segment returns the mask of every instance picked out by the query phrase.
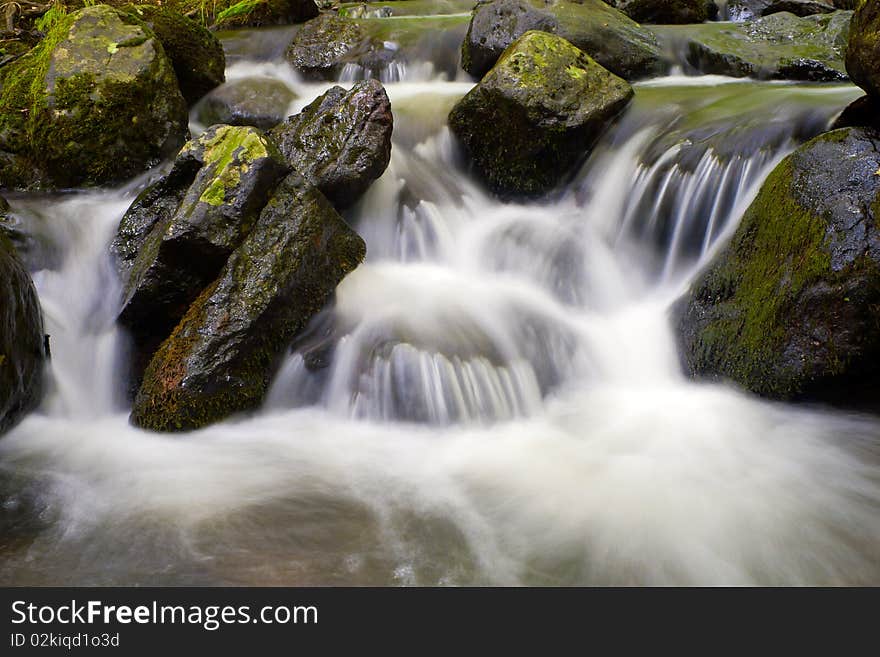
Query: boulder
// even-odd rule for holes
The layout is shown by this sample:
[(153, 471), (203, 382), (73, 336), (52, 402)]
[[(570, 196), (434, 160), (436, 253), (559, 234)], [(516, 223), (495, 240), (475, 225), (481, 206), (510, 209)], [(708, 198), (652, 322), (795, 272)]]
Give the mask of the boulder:
[(462, 45), (462, 68), (479, 79), (489, 71), (504, 51), (527, 31), (536, 30), (558, 35), (582, 50), (602, 66), (628, 80), (664, 74), (669, 68), (652, 32), (643, 28), (621, 12), (599, 0), (493, 0), (476, 5), (466, 37)]
[[(761, 17), (763, 10), (770, 5), (773, 0), (726, 0), (723, 5), (724, 13), (718, 17), (723, 20), (730, 20), (739, 22), (751, 20)], [(715, 0), (721, 5), (724, 0)]]
[(783, 12), (787, 12), (801, 17), (818, 14), (831, 13), (837, 9), (833, 4), (819, 0), (776, 0), (762, 10), (761, 15), (766, 16), (776, 13)]
[(752, 392), (772, 398), (854, 402), (863, 397), (876, 403), (875, 389), (880, 361), (880, 215), (880, 135), (858, 127), (825, 133), (802, 146), (773, 170), (741, 222), (730, 244), (701, 276), (677, 309), (681, 351), (687, 371), (698, 377), (732, 380)]
[(854, 101), (843, 110), (834, 121), (831, 126), (831, 130), (848, 127), (869, 127), (880, 132), (880, 100), (869, 96), (864, 96)]
[(449, 126), (462, 143), (478, 174), (492, 190), (504, 196), (536, 196), (553, 188), (588, 151), (601, 132), (630, 102), (634, 92), (627, 82), (602, 67), (583, 52), (562, 38), (544, 32), (530, 31), (512, 44), (482, 81), (454, 106), (449, 116)]
[(218, 278), (199, 297), (148, 366), (130, 417), (135, 425), (155, 431), (181, 431), (199, 428), (235, 413), (256, 408), (262, 403), (270, 382), (291, 339), (306, 326), (307, 321), (322, 308), (341, 280), (364, 259), (365, 244), (345, 223), (322, 194), (293, 172), (281, 183), (262, 212), (253, 230), (229, 259)]
[(617, 0), (611, 4), (634, 20), (641, 23), (674, 24), (700, 23), (706, 21), (709, 17), (709, 10), (706, 0)]
[(41, 308), (32, 280), (20, 261), (11, 242), (4, 231), (0, 231), (0, 433), (5, 432), (21, 419), (23, 415), (39, 403), (42, 391), (43, 367), (46, 357)]
[(353, 59), (361, 58), (371, 53), (382, 50), (381, 45), (374, 41), (360, 23), (327, 13), (303, 25), (299, 30), (287, 48), (285, 56), (288, 62), (307, 79), (318, 80), (334, 80), (344, 65)]
[(288, 119), (269, 133), (290, 165), (316, 187), (340, 210), (352, 205), (385, 170), (390, 162), (393, 121), (390, 102), (382, 85), (373, 79), (355, 84), (349, 92), (337, 85), (315, 100), (300, 113)]
[(253, 127), (213, 126), (196, 140), (187, 143), (178, 156), (170, 173), (140, 194), (123, 218), (111, 247), (124, 283), (124, 298), (118, 322), (130, 329), (135, 341), (136, 363), (142, 363), (170, 332), (204, 288), (214, 280), (230, 255), (250, 231), (275, 187), (289, 169), (274, 145)]
[(199, 122), (206, 126), (217, 124), (225, 124), (239, 126), (252, 126), (266, 130), (282, 122), (287, 115), (286, 109), (297, 96), (284, 82), (277, 79), (253, 77), (232, 81), (216, 89), (205, 97), (197, 109), (196, 115)]
[(172, 154), (183, 144), (187, 133), (187, 110), (171, 63), (156, 35), (133, 15), (100, 5), (83, 9), (60, 19), (40, 44), (24, 56), (0, 69), (0, 187), (64, 187), (105, 184), (125, 180)]
[(741, 24), (705, 24), (687, 41), (687, 62), (703, 73), (764, 79), (787, 79), (813, 81), (841, 81), (847, 78), (843, 61), (852, 13), (839, 11), (832, 14), (810, 16), (802, 18), (789, 13), (779, 13)]
[(314, 0), (255, 0), (251, 2), (242, 2), (238, 0), (221, 0), (213, 6), (214, 25), (224, 29), (243, 27), (258, 27), (295, 24), (304, 22), (314, 18), (319, 14), (318, 7)]
[(161, 42), (166, 55), (170, 58), (183, 96), (190, 105), (194, 103), (211, 90), (225, 81), (225, 58), (222, 46), (214, 34), (197, 22), (165, 7), (144, 4), (127, 7), (126, 10), (132, 12), (153, 31)]
[(880, 2), (865, 2), (853, 15), (850, 34), (849, 44), (846, 54), (846, 69), (852, 81), (863, 89), (872, 97), (880, 98)]

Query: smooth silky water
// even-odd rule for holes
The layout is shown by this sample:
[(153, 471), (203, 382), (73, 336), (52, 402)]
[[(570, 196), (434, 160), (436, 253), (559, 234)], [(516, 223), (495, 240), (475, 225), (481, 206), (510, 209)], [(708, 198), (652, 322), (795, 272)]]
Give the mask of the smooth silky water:
[[(49, 391), (41, 408), (0, 441), (7, 533), (0, 538), (0, 584), (458, 585), (463, 584), (880, 584), (880, 423), (876, 417), (762, 401), (728, 386), (691, 383), (681, 374), (668, 309), (727, 238), (770, 169), (801, 141), (817, 133), (860, 92), (849, 86), (802, 86), (711, 78), (666, 78), (639, 85), (633, 106), (565, 186), (541, 203), (504, 204), (483, 193), (465, 167), (444, 121), (449, 108), (471, 87), (419, 62), (396, 66), (386, 79), (396, 119), (392, 161), (386, 173), (346, 217), (368, 243), (368, 260), (341, 283), (332, 306), (319, 315), (285, 358), (262, 410), (188, 435), (156, 435), (128, 426), (124, 385), (127, 339), (114, 325), (121, 290), (106, 250), (123, 211), (155, 172), (118, 190), (10, 198), (15, 214), (35, 237), (36, 278), (53, 347)], [(276, 57), (255, 61), (238, 52), (228, 77), (273, 76), (297, 90), (294, 112), (328, 87), (303, 83)]]

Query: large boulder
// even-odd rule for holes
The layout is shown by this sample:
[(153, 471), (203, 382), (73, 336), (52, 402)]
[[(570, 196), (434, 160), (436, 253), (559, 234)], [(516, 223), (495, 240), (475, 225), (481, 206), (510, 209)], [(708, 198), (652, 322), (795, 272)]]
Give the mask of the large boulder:
[(204, 125), (224, 124), (240, 126), (248, 125), (266, 130), (282, 122), (287, 115), (287, 108), (297, 95), (281, 80), (265, 77), (249, 77), (229, 82), (213, 91), (204, 98), (197, 109), (197, 119)]
[(818, 0), (776, 0), (762, 10), (761, 15), (766, 16), (776, 13), (783, 12), (788, 12), (801, 17), (818, 14), (832, 13), (836, 10), (835, 6), (829, 2)]
[(583, 52), (562, 38), (544, 32), (530, 31), (512, 44), (482, 81), (454, 106), (449, 116), (449, 126), (462, 143), (476, 170), (492, 190), (502, 195), (537, 196), (553, 188), (580, 158), (584, 157), (605, 126), (627, 106), (634, 93), (627, 82), (602, 67)]
[(575, 45), (608, 70), (626, 79), (633, 79), (663, 74), (669, 67), (652, 33), (639, 25), (622, 13), (599, 0), (494, 0), (476, 5), (469, 28), (462, 46), (462, 67), (479, 79), (488, 72), (506, 49), (528, 31), (535, 30), (556, 34)]
[(832, 14), (810, 16), (801, 18), (789, 13), (778, 13), (742, 24), (706, 24), (690, 35), (687, 46), (687, 62), (703, 73), (766, 79), (786, 79), (816, 81), (839, 81), (847, 78), (843, 60), (846, 51), (851, 13), (839, 11)]
[(865, 2), (853, 15), (850, 33), (849, 44), (846, 54), (846, 68), (852, 81), (866, 91), (870, 96), (880, 99), (880, 2)]
[(319, 13), (318, 7), (314, 0), (266, 0), (250, 2), (241, 2), (241, 0), (221, 0), (213, 3), (213, 14), (215, 26), (225, 29), (243, 27), (258, 27), (295, 24), (315, 18)]
[(701, 23), (709, 18), (708, 3), (704, 0), (617, 0), (613, 2), (608, 2), (634, 20), (641, 23), (676, 24)]
[(306, 78), (316, 80), (334, 80), (345, 64), (352, 60), (381, 49), (381, 45), (376, 43), (358, 22), (328, 13), (308, 22), (299, 29), (286, 50), (286, 59), (294, 68)]
[(222, 46), (214, 34), (198, 23), (185, 16), (165, 7), (143, 4), (125, 8), (143, 21), (154, 32), (161, 42), (165, 52), (171, 60), (182, 94), (189, 104), (193, 104), (211, 90), (225, 81), (225, 58)]
[(393, 121), (390, 102), (382, 85), (373, 79), (355, 84), (349, 92), (337, 85), (315, 100), (300, 113), (291, 117), (269, 133), (290, 165), (316, 187), (340, 210), (352, 205), (385, 170), (390, 162)]
[(880, 192), (880, 139), (874, 131), (857, 128), (838, 130), (816, 137), (787, 158), (772, 172), (747, 212), (728, 246), (695, 283), (678, 310), (682, 357), (689, 372), (700, 377), (731, 380), (756, 393), (778, 399), (806, 398), (830, 401), (869, 399), (876, 405), (875, 390), (880, 372)]
[(136, 363), (142, 365), (162, 339), (167, 337), (194, 300), (217, 276), (229, 256), (246, 237), (274, 189), (289, 168), (275, 146), (253, 127), (213, 126), (196, 140), (187, 143), (178, 156), (170, 173), (140, 194), (123, 218), (111, 247), (124, 282), (124, 299), (118, 321), (130, 329), (135, 341)]
[(254, 409), (261, 404), (281, 358), (291, 340), (325, 304), (339, 282), (364, 259), (365, 244), (346, 224), (320, 192), (294, 172), (279, 185), (247, 239), (231, 256), (216, 281), (205, 290), (155, 356), (146, 371), (130, 417), (135, 425), (155, 431), (181, 431), (199, 428), (238, 412)]
[(177, 151), (187, 135), (187, 108), (170, 61), (154, 32), (132, 15), (101, 4), (81, 10), (62, 18), (33, 51), (0, 69), (0, 186), (9, 187), (98, 185), (127, 179)]
[(0, 433), (4, 432), (16, 423), (29, 410), (39, 403), (42, 391), (43, 366), (46, 356), (41, 310), (38, 297), (31, 278), (23, 266), (5, 232), (0, 229)]

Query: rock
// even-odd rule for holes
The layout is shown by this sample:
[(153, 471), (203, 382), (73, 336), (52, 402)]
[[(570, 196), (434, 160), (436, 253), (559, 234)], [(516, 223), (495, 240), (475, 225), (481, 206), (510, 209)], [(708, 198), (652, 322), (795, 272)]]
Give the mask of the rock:
[(381, 48), (369, 36), (358, 22), (339, 17), (333, 14), (322, 14), (320, 17), (303, 25), (294, 37), (287, 49), (285, 57), (295, 69), (308, 79), (319, 80), (333, 80), (348, 61)]
[(250, 231), (272, 192), (289, 168), (273, 144), (253, 127), (213, 126), (196, 140), (187, 143), (178, 156), (170, 173), (140, 194), (123, 218), (111, 247), (124, 282), (124, 299), (118, 322), (130, 329), (135, 342), (136, 368), (170, 332), (204, 288), (214, 280), (228, 258)]
[(708, 19), (709, 10), (706, 0), (617, 0), (611, 4), (634, 20), (641, 23), (676, 24), (701, 23)]
[(761, 15), (766, 16), (776, 13), (783, 12), (788, 12), (801, 17), (818, 14), (831, 13), (836, 10), (835, 5), (818, 0), (776, 0), (762, 10)]
[(778, 13), (750, 22), (739, 24), (707, 24), (699, 27), (697, 33), (692, 35), (687, 44), (687, 62), (703, 73), (766, 79), (786, 79), (816, 81), (840, 81), (846, 79), (843, 59), (846, 48), (851, 12), (836, 12), (832, 14), (810, 16), (801, 18), (788, 13)]
[(852, 81), (866, 91), (871, 97), (880, 98), (880, 2), (865, 2), (855, 13), (852, 20), (849, 44), (846, 55), (846, 69)]
[(147, 24), (160, 40), (165, 52), (171, 60), (182, 94), (188, 103), (192, 104), (225, 80), (225, 58), (222, 46), (217, 38), (202, 25), (168, 8), (152, 5), (135, 5), (125, 8)]
[(544, 32), (530, 31), (514, 42), (480, 83), (455, 105), (449, 116), (449, 126), (462, 143), (476, 170), (492, 190), (502, 195), (535, 196), (550, 190), (585, 155), (606, 125), (627, 106), (633, 95), (633, 90), (624, 80), (604, 69), (591, 58), (562, 38)]
[(219, 5), (215, 8), (215, 26), (225, 29), (243, 27), (259, 27), (279, 25), (287, 25), (305, 22), (318, 16), (318, 7), (314, 0), (266, 0), (259, 2), (254, 2), (249, 5), (243, 5), (237, 0), (221, 0), (226, 6), (221, 9)]
[(462, 45), (462, 68), (479, 79), (490, 70), (505, 49), (529, 30), (537, 30), (558, 35), (578, 47), (608, 70), (626, 79), (632, 79), (664, 74), (669, 68), (652, 33), (640, 26), (625, 15), (600, 0), (582, 0), (578, 2), (563, 0), (495, 0), (479, 4), (474, 10), (466, 38)]
[[(771, 173), (751, 207), (747, 211), (729, 246), (694, 284), (689, 295), (678, 308), (682, 355), (688, 372), (700, 377), (731, 380), (756, 393), (778, 399), (806, 398), (828, 401), (854, 399), (876, 387), (880, 349), (880, 241), (877, 212), (880, 206), (880, 140), (876, 132), (860, 129), (842, 129), (819, 136), (798, 149)], [(872, 390), (868, 396), (876, 404), (876, 394)]]
[(869, 127), (880, 132), (880, 99), (875, 99), (869, 96), (863, 96), (847, 106), (833, 122), (830, 129), (835, 130), (840, 128), (853, 127)]
[(390, 102), (382, 85), (373, 79), (355, 84), (349, 92), (337, 85), (314, 101), (300, 113), (291, 117), (269, 133), (290, 165), (316, 187), (340, 210), (353, 204), (386, 169), (390, 161), (393, 120)]
[(0, 187), (65, 187), (103, 184), (125, 180), (177, 151), (187, 134), (187, 109), (170, 62), (154, 33), (131, 15), (100, 5), (83, 9), (61, 19), (40, 44), (24, 56), (0, 69)]
[(761, 17), (763, 10), (769, 6), (773, 0), (727, 0), (723, 7), (725, 11), (718, 17), (723, 20), (729, 20), (739, 22), (751, 20)]
[(287, 115), (286, 108), (296, 99), (296, 94), (282, 81), (272, 78), (245, 78), (230, 82), (218, 88), (204, 98), (197, 111), (198, 121), (204, 125), (225, 124), (239, 126), (253, 126), (266, 130), (282, 122)]
[(324, 305), (340, 281), (362, 261), (365, 251), (364, 242), (349, 228), (321, 193), (294, 172), (281, 183), (243, 244), (232, 254), (219, 277), (195, 302), (168, 340), (164, 342), (148, 367), (130, 417), (135, 425), (156, 431), (181, 431), (199, 428), (238, 412), (256, 408), (261, 403), (288, 343)]
[(5, 432), (20, 420), (22, 416), (38, 404), (42, 393), (43, 367), (46, 356), (41, 309), (38, 297), (31, 278), (21, 263), (5, 232), (0, 230), (0, 433)]

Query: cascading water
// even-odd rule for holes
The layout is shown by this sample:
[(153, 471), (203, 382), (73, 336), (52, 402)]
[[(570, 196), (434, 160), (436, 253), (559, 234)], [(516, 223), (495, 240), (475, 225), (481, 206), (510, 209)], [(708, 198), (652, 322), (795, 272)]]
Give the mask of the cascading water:
[[(390, 168), (347, 217), (368, 243), (368, 260), (340, 284), (334, 300), (292, 347), (261, 410), (185, 436), (160, 436), (129, 426), (123, 388), (125, 338), (113, 324), (120, 293), (105, 250), (119, 219), (143, 180), (118, 190), (10, 199), (15, 213), (35, 237), (38, 286), (53, 341), (52, 388), (42, 408), (0, 441), (9, 533), (0, 545), (0, 582), (66, 584), (829, 584), (880, 583), (880, 423), (874, 417), (764, 402), (725, 386), (693, 384), (682, 377), (667, 316), (669, 306), (731, 231), (771, 166), (859, 94), (852, 88), (669, 78), (638, 86), (634, 105), (569, 183), (541, 204), (504, 204), (484, 193), (468, 174), (445, 124), (445, 114), (471, 84), (422, 77), (429, 64), (401, 69), (402, 80), (388, 85), (395, 113), (395, 145)], [(230, 68), (231, 77), (270, 74), (296, 87), (299, 108), (327, 87), (301, 83), (284, 64), (248, 61), (242, 54)]]

